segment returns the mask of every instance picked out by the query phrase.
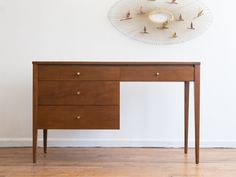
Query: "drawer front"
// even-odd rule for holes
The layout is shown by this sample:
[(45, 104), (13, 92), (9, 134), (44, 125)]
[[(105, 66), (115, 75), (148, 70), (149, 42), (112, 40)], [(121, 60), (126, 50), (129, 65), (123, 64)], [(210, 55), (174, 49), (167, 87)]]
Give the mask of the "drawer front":
[(120, 69), (119, 67), (105, 66), (91, 66), (71, 65), (39, 65), (38, 70), (38, 76), (39, 80), (119, 80), (120, 74)]
[(144, 66), (146, 67), (139, 66), (135, 67), (131, 66), (132, 67), (121, 67), (121, 80), (124, 81), (193, 81), (194, 79), (194, 67), (192, 66), (159, 66), (155, 67), (151, 66)]
[(40, 129), (119, 129), (119, 107), (117, 106), (72, 106), (74, 107), (69, 106), (65, 107), (61, 106), (39, 106), (38, 113), (38, 125)]
[(39, 90), (38, 95), (38, 99), (39, 105), (119, 105), (119, 82), (115, 81), (39, 81), (38, 90)]

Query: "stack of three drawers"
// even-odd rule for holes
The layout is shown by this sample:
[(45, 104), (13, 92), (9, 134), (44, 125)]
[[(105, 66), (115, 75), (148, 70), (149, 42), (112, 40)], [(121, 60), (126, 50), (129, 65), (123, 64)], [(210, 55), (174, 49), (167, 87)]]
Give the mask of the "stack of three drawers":
[(110, 66), (105, 66), (67, 65), (38, 65), (38, 128), (41, 129), (119, 129), (119, 89), (120, 67)]

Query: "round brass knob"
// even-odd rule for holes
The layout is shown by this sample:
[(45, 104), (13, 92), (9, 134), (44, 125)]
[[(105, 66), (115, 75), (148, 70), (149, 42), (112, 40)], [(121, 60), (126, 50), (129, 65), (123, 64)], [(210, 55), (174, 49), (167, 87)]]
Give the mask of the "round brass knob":
[(81, 117), (82, 116), (77, 116), (76, 118), (78, 121)]
[(158, 72), (154, 75), (159, 76), (161, 74)]
[(77, 76), (80, 76), (81, 73), (79, 72), (77, 72)]
[(79, 91), (77, 91), (77, 95), (80, 95), (82, 93)]

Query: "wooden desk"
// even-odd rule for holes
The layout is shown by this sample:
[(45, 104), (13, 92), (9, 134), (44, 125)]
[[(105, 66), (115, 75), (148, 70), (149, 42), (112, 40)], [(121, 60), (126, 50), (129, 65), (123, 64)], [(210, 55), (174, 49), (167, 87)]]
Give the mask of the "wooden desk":
[(184, 82), (185, 88), (185, 103), (184, 107), (185, 111), (185, 137), (184, 150), (186, 154), (188, 150), (188, 125), (189, 103), (189, 82), (194, 81), (195, 129), (195, 158), (197, 165), (199, 161), (200, 123), (200, 63), (196, 62), (33, 62), (33, 162), (36, 163), (37, 145), (37, 137), (38, 129), (43, 129), (44, 149), (45, 154), (47, 150), (47, 129), (120, 129), (120, 118), (119, 114), (120, 104), (119, 98), (120, 86), (120, 82), (134, 82), (138, 81), (151, 82)]

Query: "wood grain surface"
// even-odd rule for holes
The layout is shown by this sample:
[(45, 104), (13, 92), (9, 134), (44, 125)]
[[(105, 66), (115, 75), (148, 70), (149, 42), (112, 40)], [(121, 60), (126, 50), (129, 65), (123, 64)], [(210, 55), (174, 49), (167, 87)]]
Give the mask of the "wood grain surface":
[(0, 148), (0, 176), (3, 177), (236, 177), (236, 149), (202, 149), (201, 158), (201, 164), (195, 166), (194, 159), (194, 149), (189, 149), (189, 155), (183, 155), (183, 149), (169, 149), (147, 148), (48, 148), (48, 154), (43, 154), (43, 148), (38, 148), (38, 160), (37, 164), (32, 164), (32, 159), (31, 148)]
[[(37, 143), (37, 129), (44, 129), (43, 143), (44, 145), (44, 152), (47, 153), (47, 129), (115, 129), (119, 128), (119, 124), (120, 82), (143, 82), (157, 82), (161, 81), (166, 82), (185, 82), (185, 104), (184, 108), (185, 116), (185, 153), (187, 153), (188, 147), (188, 137), (189, 87), (189, 82), (194, 80), (195, 114), (195, 162), (199, 165), (200, 139), (200, 62), (54, 62), (50, 61), (48, 62), (33, 62), (33, 121), (33, 162), (36, 163)], [(90, 106), (94, 106), (91, 110)]]
[(51, 129), (119, 129), (119, 106), (39, 106), (38, 119), (38, 128)]
[(71, 65), (39, 65), (38, 71), (39, 73), (39, 80), (119, 80), (120, 72), (120, 68), (115, 66), (91, 66)]
[(194, 67), (192, 66), (125, 66), (121, 67), (121, 80), (124, 81), (193, 81), (194, 79)]
[(38, 93), (38, 99), (39, 105), (119, 105), (119, 82), (115, 81), (39, 81), (38, 88), (39, 92)]
[(168, 65), (166, 66), (173, 65), (186, 65), (186, 66), (200, 65), (200, 62), (175, 62), (171, 61), (167, 62), (154, 62), (150, 61), (142, 62), (136, 62), (132, 61), (128, 62), (119, 62), (121, 61), (115, 62), (117, 61), (112, 62), (108, 62), (100, 61), (96, 62), (90, 61), (34, 61), (31, 63), (35, 64), (46, 65), (73, 65), (77, 64), (78, 65), (85, 65), (90, 66), (95, 65), (104, 66), (121, 65), (126, 66), (130, 66), (147, 65), (145, 66), (152, 65), (150, 66), (157, 65)]

